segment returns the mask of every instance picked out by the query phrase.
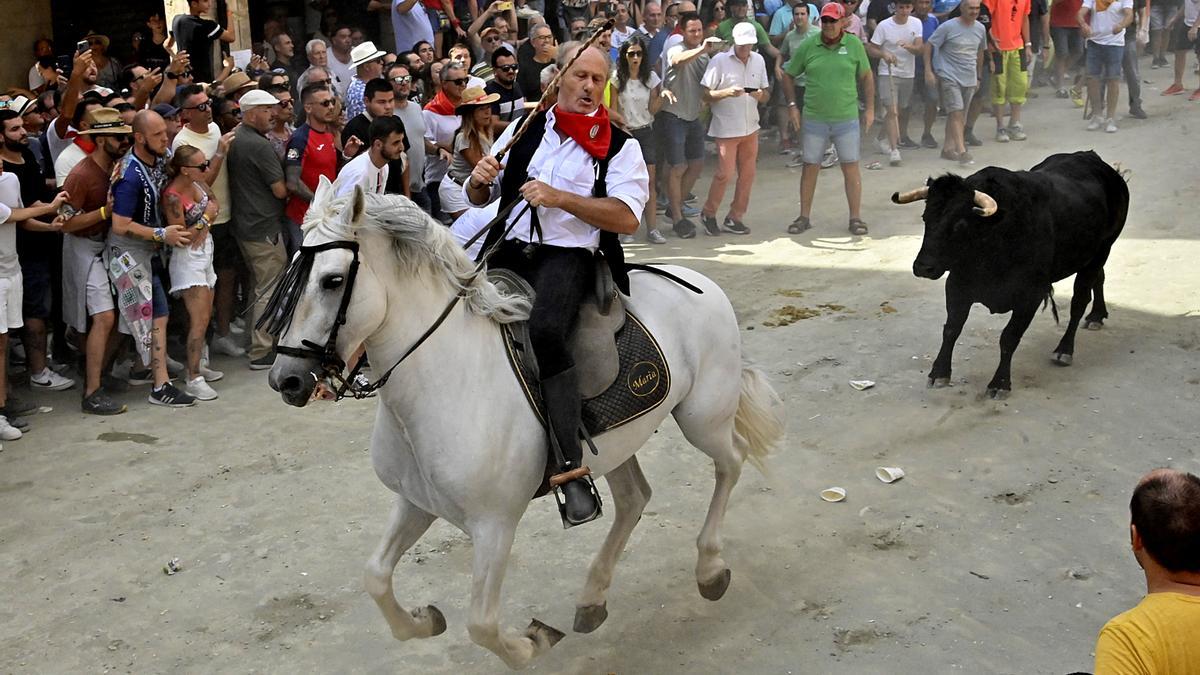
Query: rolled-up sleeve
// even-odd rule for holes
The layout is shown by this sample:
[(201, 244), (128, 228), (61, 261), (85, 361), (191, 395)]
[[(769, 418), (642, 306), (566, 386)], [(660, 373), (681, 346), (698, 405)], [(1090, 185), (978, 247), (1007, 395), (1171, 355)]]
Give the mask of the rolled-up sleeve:
[(606, 180), (608, 196), (619, 200), (626, 204), (637, 218), (642, 216), (648, 197), (649, 180), (647, 167), (638, 143), (631, 138), (610, 161)]

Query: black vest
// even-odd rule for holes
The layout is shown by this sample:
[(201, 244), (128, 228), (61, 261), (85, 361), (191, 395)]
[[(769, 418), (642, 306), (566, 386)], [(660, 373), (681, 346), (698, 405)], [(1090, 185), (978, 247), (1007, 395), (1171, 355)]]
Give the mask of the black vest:
[[(503, 207), (520, 197), (520, 187), (529, 180), (527, 170), (533, 155), (539, 146), (546, 128), (546, 112), (542, 111), (537, 113), (522, 136), (513, 145), (508, 154), (502, 179), (500, 202)], [(624, 262), (623, 251), (616, 232), (600, 231), (598, 252), (609, 266), (615, 286), (627, 296), (630, 292), (628, 275)], [(596, 198), (607, 197), (607, 174), (609, 163), (631, 137), (611, 123), (611, 143), (604, 158), (596, 161), (597, 171), (592, 196)], [(481, 251), (486, 251), (499, 240), (507, 226), (507, 218), (494, 222), (485, 239)], [(536, 208), (529, 211), (530, 221), (538, 238), (542, 236)]]

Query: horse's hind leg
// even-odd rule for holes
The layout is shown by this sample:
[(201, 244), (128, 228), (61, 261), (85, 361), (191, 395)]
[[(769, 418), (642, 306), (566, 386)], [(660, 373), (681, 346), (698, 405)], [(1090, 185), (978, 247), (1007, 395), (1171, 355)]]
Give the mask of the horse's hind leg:
[(687, 406), (681, 405), (675, 412), (676, 419), (687, 440), (713, 459), (715, 470), (715, 487), (705, 521), (697, 540), (698, 558), (696, 568), (696, 577), (700, 594), (706, 599), (715, 601), (723, 596), (730, 584), (731, 572), (721, 557), (722, 544), (720, 533), (730, 495), (740, 476), (744, 459), (733, 444), (733, 410), (730, 410), (724, 422), (714, 426), (710, 425), (713, 418), (722, 419), (720, 415), (687, 414)]
[(495, 653), (512, 669), (521, 669), (564, 637), (563, 633), (534, 619), (521, 635), (506, 634), (499, 625), (501, 600), (500, 593), (515, 533), (516, 520), (510, 523), (493, 521), (479, 523), (471, 528), (474, 556), (471, 604), (468, 625), (468, 631), (472, 641)]
[(402, 554), (410, 548), (424, 533), (434, 521), (435, 517), (416, 507), (402, 496), (397, 496), (386, 531), (376, 551), (367, 564), (365, 574), (365, 588), (375, 601), (388, 623), (394, 637), (399, 640), (429, 637), (440, 634), (446, 630), (446, 622), (441, 612), (431, 605), (407, 613), (397, 602), (394, 595), (392, 579), (394, 570)]
[(650, 497), (650, 490), (636, 458), (632, 456), (617, 468), (605, 475), (611, 490), (615, 507), (615, 517), (603, 545), (592, 562), (584, 588), (577, 605), (574, 626), (575, 632), (588, 633), (599, 627), (607, 617), (606, 602), (606, 593), (611, 583), (615, 566)]

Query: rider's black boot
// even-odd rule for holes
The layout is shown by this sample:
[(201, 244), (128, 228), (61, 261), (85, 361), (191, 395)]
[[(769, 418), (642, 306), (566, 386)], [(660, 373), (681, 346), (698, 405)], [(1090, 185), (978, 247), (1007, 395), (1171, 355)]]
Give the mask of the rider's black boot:
[[(545, 403), (550, 430), (550, 440), (562, 461), (555, 476), (551, 478), (564, 526), (568, 528), (595, 520), (602, 515), (600, 498), (593, 481), (582, 463), (582, 448), (579, 437), (581, 410), (581, 404), (576, 373), (572, 367), (540, 382)], [(561, 488), (561, 500), (557, 488)]]

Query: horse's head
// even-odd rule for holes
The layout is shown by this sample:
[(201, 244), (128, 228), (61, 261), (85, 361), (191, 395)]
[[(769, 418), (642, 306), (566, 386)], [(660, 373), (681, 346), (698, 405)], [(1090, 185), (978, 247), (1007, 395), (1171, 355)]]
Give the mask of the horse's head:
[(307, 404), (319, 380), (324, 373), (345, 363), (358, 346), (379, 327), (386, 312), (385, 289), (365, 261), (363, 247), (379, 247), (362, 225), (365, 208), (365, 194), (357, 186), (349, 197), (335, 197), (336, 187), (322, 177), (306, 216), (304, 245), (291, 262), (277, 286), (261, 321), (278, 339), (277, 357), (269, 376), (269, 383), (288, 404), (301, 407)]

